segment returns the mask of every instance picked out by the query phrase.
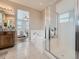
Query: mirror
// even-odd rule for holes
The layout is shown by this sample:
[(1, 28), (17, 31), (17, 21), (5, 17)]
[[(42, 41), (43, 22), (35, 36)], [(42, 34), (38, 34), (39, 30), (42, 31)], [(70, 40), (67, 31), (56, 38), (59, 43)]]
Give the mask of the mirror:
[(15, 26), (16, 28), (15, 22), (15, 17), (16, 19), (15, 15), (15, 11), (14, 8), (11, 8), (0, 6), (0, 24), (2, 27), (3, 31), (15, 31)]
[(3, 14), (4, 13), (0, 12), (0, 31), (4, 30), (3, 29)]

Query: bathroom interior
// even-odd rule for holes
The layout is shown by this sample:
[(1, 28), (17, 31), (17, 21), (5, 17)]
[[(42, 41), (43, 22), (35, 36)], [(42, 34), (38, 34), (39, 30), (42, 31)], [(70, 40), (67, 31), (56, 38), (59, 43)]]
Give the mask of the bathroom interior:
[[(29, 38), (34, 45), (38, 48), (38, 50), (47, 54), (47, 56), (51, 56), (50, 55), (55, 57), (55, 59), (75, 59), (75, 55), (76, 57), (76, 59), (79, 59), (79, 52), (78, 54), (79, 48), (79, 39), (78, 41), (79, 37), (79, 20), (78, 22), (79, 16), (79, 8), (78, 3), (79, 5), (78, 1), (79, 2), (78, 0), (74, 1), (76, 0), (60, 0), (56, 2), (52, 5), (48, 5), (47, 7), (40, 11), (37, 7), (37, 10), (32, 8), (29, 8), (16, 2), (15, 4), (13, 1), (13, 0), (9, 2), (4, 0), (2, 2), (2, 4), (0, 1), (0, 48), (2, 51), (5, 47), (5, 49), (8, 47), (14, 47), (17, 43), (18, 40), (25, 41), (24, 39), (25, 39)], [(19, 3), (19, 0), (18, 1)]]

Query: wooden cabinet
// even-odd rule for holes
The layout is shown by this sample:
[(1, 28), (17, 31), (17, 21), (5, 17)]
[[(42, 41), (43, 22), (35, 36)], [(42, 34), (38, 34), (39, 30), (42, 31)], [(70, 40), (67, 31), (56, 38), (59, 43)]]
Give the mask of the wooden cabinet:
[(15, 42), (15, 32), (13, 31), (6, 31), (8, 32), (4, 31), (6, 32), (0, 32), (0, 49), (7, 48), (13, 46), (14, 46)]

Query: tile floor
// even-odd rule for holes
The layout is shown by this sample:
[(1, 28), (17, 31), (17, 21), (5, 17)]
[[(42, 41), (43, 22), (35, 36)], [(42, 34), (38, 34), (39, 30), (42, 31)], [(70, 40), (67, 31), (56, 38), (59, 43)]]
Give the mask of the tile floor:
[(26, 40), (22, 41), (21, 39), (22, 42), (19, 41), (16, 45), (15, 47), (3, 50), (0, 50), (0, 59), (49, 59), (45, 54), (41, 54), (34, 46), (27, 38)]

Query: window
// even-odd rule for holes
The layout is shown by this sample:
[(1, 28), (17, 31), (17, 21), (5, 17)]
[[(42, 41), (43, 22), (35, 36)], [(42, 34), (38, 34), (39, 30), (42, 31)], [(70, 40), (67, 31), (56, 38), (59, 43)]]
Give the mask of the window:
[(29, 12), (27, 11), (21, 10), (17, 10), (17, 35), (22, 35), (22, 34), (26, 36), (25, 33), (26, 35), (26, 33), (29, 29)]
[(59, 16), (59, 21), (60, 23), (69, 22), (70, 14), (68, 12), (60, 15)]
[(19, 20), (18, 19), (17, 25), (20, 26), (22, 25), (22, 22)]
[(17, 13), (17, 19), (23, 20), (27, 20), (29, 17), (29, 12), (21, 10), (19, 10), (17, 11), (18, 15)]

